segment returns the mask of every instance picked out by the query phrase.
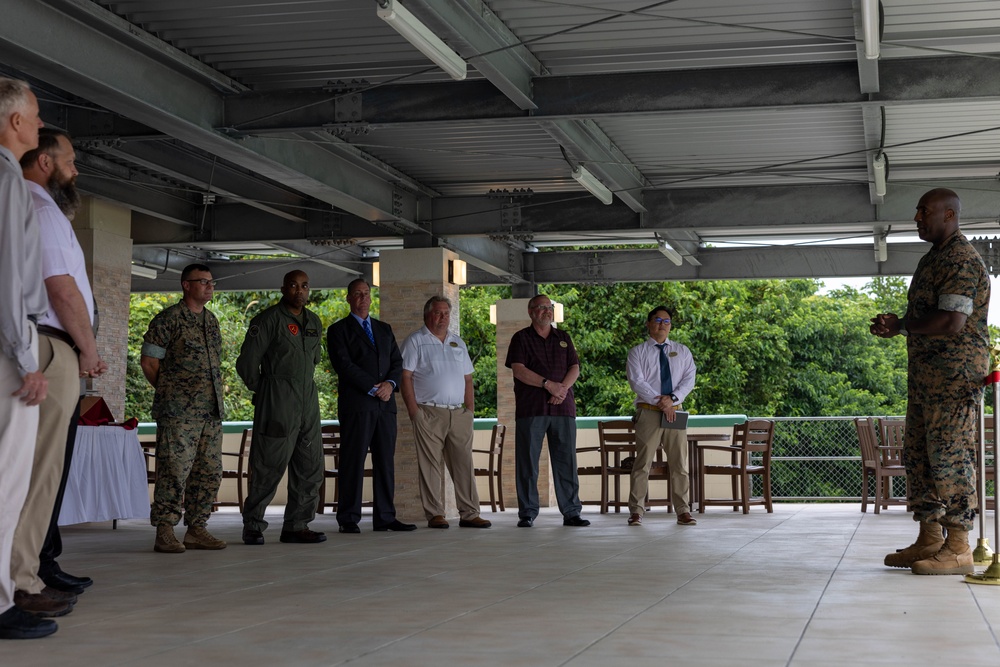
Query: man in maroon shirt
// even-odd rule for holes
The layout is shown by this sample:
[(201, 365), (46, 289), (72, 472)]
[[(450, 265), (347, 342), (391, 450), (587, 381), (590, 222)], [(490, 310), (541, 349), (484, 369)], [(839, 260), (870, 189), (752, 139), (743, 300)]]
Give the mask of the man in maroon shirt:
[(519, 510), (519, 527), (531, 527), (539, 511), (538, 480), (538, 466), (543, 437), (547, 436), (549, 453), (558, 504), (565, 526), (588, 526), (590, 522), (580, 517), (582, 506), (579, 495), (576, 454), (576, 412), (572, 387), (579, 376), (579, 360), (569, 335), (552, 326), (553, 304), (546, 295), (538, 295), (529, 300), (528, 311), (532, 325), (515, 333), (511, 341), (505, 365), (512, 369), (514, 380), (516, 433), (515, 444), (515, 476)]

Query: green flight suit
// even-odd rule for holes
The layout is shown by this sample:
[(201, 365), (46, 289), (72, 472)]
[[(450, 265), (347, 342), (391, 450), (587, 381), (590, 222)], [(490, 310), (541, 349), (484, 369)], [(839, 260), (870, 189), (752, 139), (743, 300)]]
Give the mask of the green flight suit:
[(315, 516), (320, 485), (323, 481), (323, 459), (318, 394), (313, 373), (321, 358), (321, 322), (317, 315), (305, 308), (299, 316), (292, 315), (282, 302), (262, 312), (252, 320), (236, 363), (237, 372), (254, 395), (255, 414), (249, 464), (250, 476), (248, 493), (243, 512), (244, 528), (263, 531), (268, 525), (264, 518), (266, 508), (274, 496), (284, 472), (288, 469), (288, 495), (282, 531), (301, 531)]

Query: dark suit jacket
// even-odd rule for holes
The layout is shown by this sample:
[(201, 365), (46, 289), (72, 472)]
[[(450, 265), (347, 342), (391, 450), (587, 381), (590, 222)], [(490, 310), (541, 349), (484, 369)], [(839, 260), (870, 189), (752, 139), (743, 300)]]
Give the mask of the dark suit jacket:
[(351, 411), (370, 411), (387, 410), (393, 413), (397, 412), (395, 395), (385, 402), (367, 394), (374, 385), (390, 379), (399, 391), (402, 369), (402, 357), (390, 325), (371, 317), (372, 332), (376, 342), (374, 350), (362, 327), (351, 314), (329, 326), (327, 334), (327, 345), (331, 363), (338, 376), (338, 412), (341, 419)]

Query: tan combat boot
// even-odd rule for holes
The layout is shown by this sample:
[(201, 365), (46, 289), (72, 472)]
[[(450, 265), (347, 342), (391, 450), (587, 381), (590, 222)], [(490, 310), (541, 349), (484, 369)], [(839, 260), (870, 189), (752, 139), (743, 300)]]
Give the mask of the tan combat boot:
[(973, 552), (968, 542), (968, 532), (963, 530), (949, 528), (945, 542), (939, 551), (933, 556), (913, 563), (912, 570), (913, 574), (936, 575), (970, 574), (974, 573)]
[(896, 552), (885, 555), (884, 564), (889, 567), (910, 568), (914, 562), (934, 556), (944, 544), (944, 538), (942, 526), (935, 522), (921, 522), (918, 537), (914, 544)]
[(211, 535), (207, 530), (205, 526), (189, 526), (183, 540), (183, 546), (188, 549), (216, 550), (225, 549), (228, 543)]
[(185, 551), (185, 546), (178, 541), (174, 533), (173, 526), (167, 525), (158, 525), (154, 547), (154, 551), (162, 553), (181, 553)]

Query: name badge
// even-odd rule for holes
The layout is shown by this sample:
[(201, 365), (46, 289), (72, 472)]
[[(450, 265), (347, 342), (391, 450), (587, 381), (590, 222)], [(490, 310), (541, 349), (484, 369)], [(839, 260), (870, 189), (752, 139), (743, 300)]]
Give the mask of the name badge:
[(558, 345), (562, 348), (568, 348), (568, 344), (564, 341), (560, 341)]
[(455, 348), (459, 347), (458, 346), (457, 342), (452, 341), (452, 342), (449, 343), (450, 347)]
[(671, 351), (668, 355), (670, 357), (675, 357), (679, 354), (675, 351)]

